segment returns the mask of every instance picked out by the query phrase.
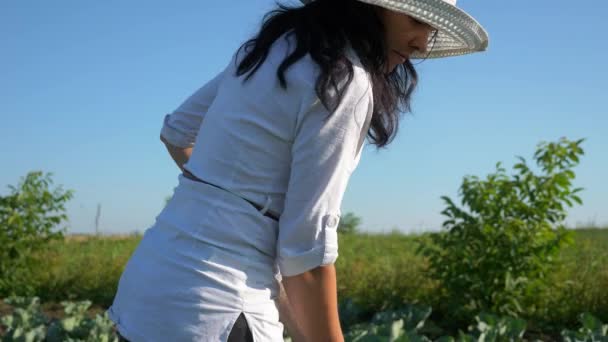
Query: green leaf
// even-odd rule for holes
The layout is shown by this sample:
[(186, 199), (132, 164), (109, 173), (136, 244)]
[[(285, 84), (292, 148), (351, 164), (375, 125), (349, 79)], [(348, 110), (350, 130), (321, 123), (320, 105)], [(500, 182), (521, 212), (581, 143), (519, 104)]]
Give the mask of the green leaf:
[(401, 319), (394, 321), (391, 326), (391, 328), (390, 341), (394, 341), (398, 338), (402, 336), (404, 333), (404, 328), (403, 330), (404, 325), (404, 321)]
[(75, 317), (68, 317), (61, 320), (61, 325), (63, 329), (67, 332), (71, 332), (75, 330), (79, 323), (79, 320)]

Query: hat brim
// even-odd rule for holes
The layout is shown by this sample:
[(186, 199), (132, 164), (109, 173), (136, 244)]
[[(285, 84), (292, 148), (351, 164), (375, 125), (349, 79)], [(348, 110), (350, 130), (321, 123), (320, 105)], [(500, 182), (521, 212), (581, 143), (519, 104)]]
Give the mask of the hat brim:
[[(462, 55), (486, 50), (488, 45), (488, 35), (484, 28), (471, 16), (459, 8), (442, 0), (357, 0), (370, 4), (386, 8), (398, 12), (406, 14), (430, 25), (438, 31), (435, 37), (429, 41), (427, 53), (414, 53), (409, 57), (413, 59), (430, 58), (438, 58)], [(305, 4), (315, 0), (300, 0)]]

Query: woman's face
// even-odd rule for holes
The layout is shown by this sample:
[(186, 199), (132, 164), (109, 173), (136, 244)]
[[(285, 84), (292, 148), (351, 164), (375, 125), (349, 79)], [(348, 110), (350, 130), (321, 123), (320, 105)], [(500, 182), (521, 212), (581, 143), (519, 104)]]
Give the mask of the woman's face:
[(378, 7), (380, 18), (385, 28), (386, 39), (388, 51), (387, 52), (388, 57), (387, 70), (388, 73), (392, 72), (398, 64), (403, 64), (409, 57), (414, 52), (426, 53), (429, 38), (435, 30), (432, 26), (417, 20), (405, 14), (380, 7)]

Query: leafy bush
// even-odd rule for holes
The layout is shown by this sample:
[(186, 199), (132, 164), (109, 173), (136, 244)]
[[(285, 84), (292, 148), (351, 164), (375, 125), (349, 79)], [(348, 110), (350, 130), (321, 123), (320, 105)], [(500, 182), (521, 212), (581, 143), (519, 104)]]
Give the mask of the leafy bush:
[(354, 234), (358, 232), (358, 229), (361, 222), (361, 219), (351, 212), (349, 212), (341, 218), (337, 229), (340, 233), (345, 234)]
[(0, 196), (0, 259), (0, 296), (4, 296), (17, 293), (31, 295), (33, 291), (30, 279), (32, 275), (28, 272), (35, 261), (33, 255), (44, 247), (49, 241), (63, 238), (63, 231), (54, 232), (53, 229), (67, 219), (64, 205), (73, 195), (72, 190), (64, 191), (60, 186), (52, 191), (48, 188), (52, 183), (50, 172), (44, 176), (41, 172), (29, 172), (17, 187), (9, 186), (11, 193), (6, 196)]
[(557, 143), (540, 143), (534, 157), (543, 174), (536, 175), (521, 156), (513, 169), (518, 173), (509, 178), (500, 162), (496, 166), (496, 172), (482, 180), (475, 176), (466, 176), (459, 190), (463, 203), (469, 210), (459, 208), (450, 198), (442, 196), (448, 207), (441, 213), (449, 218), (442, 224), (447, 231), (432, 236), (432, 243), (423, 244), (417, 251), (429, 258), (429, 275), (441, 283), (449, 310), (461, 319), (469, 321), (473, 312), (485, 311), (517, 317), (525, 310), (522, 304), (525, 296), (543, 290), (543, 281), (561, 247), (572, 242), (572, 233), (567, 232), (563, 224), (566, 214), (565, 205), (572, 206), (573, 202), (581, 203), (581, 199), (575, 194), (582, 188), (571, 189), (571, 181), (576, 177), (572, 169), (577, 164), (583, 152), (580, 145), (584, 139), (572, 142), (562, 137)]

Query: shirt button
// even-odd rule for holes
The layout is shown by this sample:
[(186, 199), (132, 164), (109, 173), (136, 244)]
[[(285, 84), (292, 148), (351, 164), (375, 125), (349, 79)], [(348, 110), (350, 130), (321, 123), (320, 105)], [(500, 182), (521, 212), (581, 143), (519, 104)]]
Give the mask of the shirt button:
[(337, 225), (338, 221), (337, 217), (333, 215), (330, 215), (329, 214), (327, 223), (328, 227), (335, 227)]

